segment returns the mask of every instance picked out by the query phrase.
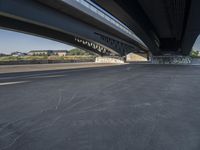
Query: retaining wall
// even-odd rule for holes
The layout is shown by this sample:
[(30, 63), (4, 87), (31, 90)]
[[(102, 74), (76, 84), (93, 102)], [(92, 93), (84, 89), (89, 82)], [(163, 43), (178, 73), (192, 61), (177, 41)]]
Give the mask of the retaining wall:
[(187, 56), (152, 56), (151, 61), (153, 64), (191, 64), (192, 60), (191, 57)]
[(119, 56), (119, 58), (109, 57), (97, 57), (95, 61), (97, 63), (120, 63), (118, 64), (122, 63), (126, 63), (125, 62), (124, 58), (120, 58)]

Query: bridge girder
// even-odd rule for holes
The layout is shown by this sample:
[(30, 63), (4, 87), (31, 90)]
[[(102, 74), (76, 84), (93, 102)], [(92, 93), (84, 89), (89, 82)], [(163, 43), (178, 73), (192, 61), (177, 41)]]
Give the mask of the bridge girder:
[[(59, 11), (47, 6), (42, 4), (35, 0), (0, 0), (0, 25), (1, 27), (22, 32), (24, 32), (49, 38), (66, 43), (68, 43), (74, 46), (89, 50), (101, 55), (104, 54), (108, 54), (108, 51), (113, 54), (124, 55), (124, 49), (116, 49), (117, 46), (126, 45), (130, 47), (132, 51), (137, 51), (138, 49), (132, 45), (124, 41), (113, 36), (85, 23), (73, 18), (73, 17), (66, 15)], [(109, 42), (104, 42), (106, 41), (102, 39), (102, 35), (108, 37), (114, 41), (119, 41), (114, 43), (114, 45)], [(77, 38), (84, 40), (91, 44), (91, 42), (93, 46), (89, 46), (89, 44), (85, 44), (80, 42), (77, 42)], [(105, 49), (102, 51), (98, 51), (100, 49)], [(94, 46), (95, 45), (99, 47), (99, 49)]]
[(128, 6), (126, 5), (126, 1), (120, 0), (122, 1), (118, 1), (112, 0), (107, 1), (95, 0), (91, 0), (96, 3), (102, 7), (114, 16), (121, 21), (138, 36), (146, 45), (149, 49), (153, 55), (160, 55), (159, 44), (160, 44), (154, 29), (153, 26), (149, 20), (145, 15), (138, 3), (134, 0), (134, 5), (130, 5)]
[(162, 55), (166, 54), (177, 55), (189, 55), (195, 41), (200, 33), (200, 22), (199, 18), (200, 10), (200, 0), (138, 0), (111, 0), (107, 1), (97, 0), (91, 0), (103, 8), (121, 21), (133, 31), (134, 31), (139, 38), (145, 43), (153, 55)]

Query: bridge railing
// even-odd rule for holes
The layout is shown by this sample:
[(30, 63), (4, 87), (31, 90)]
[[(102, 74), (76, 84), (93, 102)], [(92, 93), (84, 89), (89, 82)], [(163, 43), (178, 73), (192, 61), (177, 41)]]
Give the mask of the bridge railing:
[[(131, 37), (135, 39), (140, 43), (143, 45), (145, 45), (140, 39), (140, 38), (136, 36), (138, 35), (135, 35), (133, 31), (132, 31), (125, 25), (113, 16), (95, 4), (92, 1), (88, 0), (74, 0), (77, 2), (90, 10), (96, 14), (100, 16), (110, 23), (114, 25), (114, 26), (118, 28), (127, 34)], [(68, 0), (64, 0), (62, 1), (66, 1)]]

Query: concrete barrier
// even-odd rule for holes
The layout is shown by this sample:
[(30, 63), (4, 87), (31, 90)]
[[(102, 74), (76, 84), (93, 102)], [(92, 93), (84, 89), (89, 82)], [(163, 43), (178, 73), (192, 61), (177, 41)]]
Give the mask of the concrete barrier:
[(116, 63), (120, 64), (125, 63), (125, 60), (123, 58), (119, 57), (120, 58), (110, 57), (97, 57), (95, 60), (96, 63)]
[(191, 64), (192, 60), (191, 57), (187, 56), (152, 56), (151, 60), (152, 64)]
[(192, 58), (192, 64), (195, 65), (200, 65), (200, 58)]

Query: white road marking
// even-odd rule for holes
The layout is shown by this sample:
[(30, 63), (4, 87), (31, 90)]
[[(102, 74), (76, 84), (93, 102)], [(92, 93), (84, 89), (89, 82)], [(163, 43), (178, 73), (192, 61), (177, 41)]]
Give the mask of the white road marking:
[[(21, 75), (13, 77), (1, 77), (0, 80), (5, 79), (3, 80), (7, 79), (11, 79), (24, 78), (37, 78), (37, 77), (39, 78), (43, 76), (44, 76), (59, 75), (65, 73), (70, 73), (74, 72), (87, 71), (91, 70), (94, 68), (90, 68), (84, 69), (86, 68), (79, 68), (81, 69), (70, 70), (66, 70), (55, 72), (57, 71), (53, 72), (48, 73), (50, 72), (37, 74), (29, 75)], [(103, 68), (95, 68), (95, 70), (100, 70)]]
[(51, 73), (44, 73), (29, 75), (21, 75), (13, 77), (4, 77), (0, 78), (1, 79), (10, 79), (23, 78), (31, 78), (40, 77), (46, 75), (47, 76), (48, 75), (52, 75), (60, 73), (64, 73), (62, 72), (53, 72)]
[(29, 82), (30, 81), (19, 81), (15, 82), (8, 82), (0, 83), (0, 86), (9, 85), (17, 84)]
[(66, 75), (50, 75), (48, 76), (40, 76), (30, 77), (28, 77), (32, 79), (37, 78), (51, 78), (64, 77)]

